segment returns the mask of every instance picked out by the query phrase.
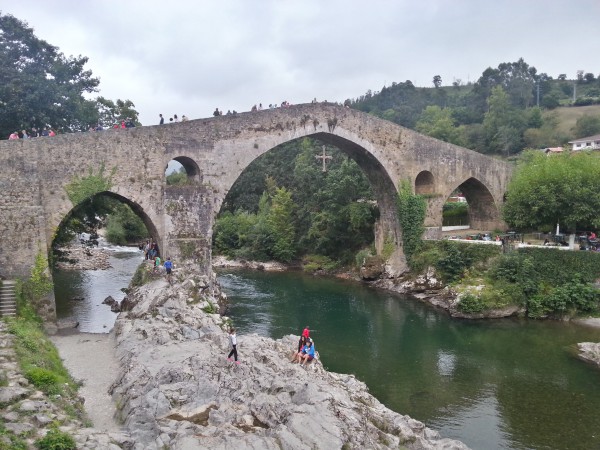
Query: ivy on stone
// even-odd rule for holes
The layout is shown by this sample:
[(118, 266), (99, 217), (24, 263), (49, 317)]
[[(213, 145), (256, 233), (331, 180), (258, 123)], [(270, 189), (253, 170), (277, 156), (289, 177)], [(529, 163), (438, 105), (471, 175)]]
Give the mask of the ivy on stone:
[(112, 186), (112, 178), (116, 170), (116, 167), (112, 170), (110, 175), (106, 176), (105, 173), (105, 166), (103, 163), (99, 168), (98, 173), (94, 174), (93, 169), (90, 167), (88, 175), (84, 177), (80, 177), (76, 176), (65, 188), (67, 194), (73, 205), (77, 205), (99, 193), (110, 190)]
[[(48, 261), (41, 249), (36, 255), (35, 262), (32, 268), (30, 277), (21, 283), (21, 291), (24, 298), (31, 305), (35, 305), (53, 291), (53, 283), (48, 272)], [(25, 305), (21, 304), (18, 309), (22, 309)]]
[(424, 223), (427, 205), (425, 200), (422, 196), (414, 194), (411, 187), (410, 182), (405, 180), (401, 183), (397, 198), (397, 205), (399, 221), (402, 228), (403, 243), (404, 253), (410, 266), (412, 257), (419, 251), (422, 243), (422, 237), (425, 230)]

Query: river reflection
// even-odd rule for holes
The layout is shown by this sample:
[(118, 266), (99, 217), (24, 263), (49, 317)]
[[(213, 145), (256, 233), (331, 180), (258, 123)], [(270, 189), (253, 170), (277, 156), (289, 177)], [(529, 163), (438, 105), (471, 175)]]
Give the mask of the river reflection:
[(53, 274), (57, 313), (58, 319), (72, 319), (79, 322), (79, 330), (83, 332), (96, 333), (107, 333), (113, 328), (117, 314), (111, 311), (110, 307), (101, 302), (109, 295), (118, 301), (122, 300), (126, 294), (120, 289), (127, 287), (136, 269), (143, 260), (142, 254), (137, 248), (119, 247), (108, 247), (112, 252), (109, 260), (112, 268), (107, 270), (91, 270), (79, 271), (54, 269)]
[(367, 384), (374, 395), (390, 408), (423, 421), (446, 437), (459, 439), (474, 449), (580, 449), (600, 448), (600, 372), (573, 357), (576, 342), (600, 341), (600, 330), (556, 322), (515, 320), (479, 321), (452, 320), (445, 314), (406, 297), (367, 288), (358, 284), (312, 277), (297, 273), (268, 273), (245, 271), (220, 272), (219, 281), (231, 300), (231, 315), (239, 332), (240, 354), (244, 356), (243, 333), (253, 333), (278, 338), (290, 333), (299, 334), (305, 325), (309, 325), (325, 366), (334, 372), (353, 373)]

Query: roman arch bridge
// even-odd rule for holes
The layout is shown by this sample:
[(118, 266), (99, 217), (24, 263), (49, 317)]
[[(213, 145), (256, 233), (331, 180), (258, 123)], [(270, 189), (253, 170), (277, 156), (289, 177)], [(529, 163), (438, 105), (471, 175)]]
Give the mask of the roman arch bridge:
[[(7, 277), (28, 275), (37, 253), (50, 249), (56, 229), (76, 206), (68, 194), (68, 187), (73, 181), (99, 172), (103, 166), (111, 182), (104, 193), (128, 203), (142, 218), (164, 254), (177, 260), (195, 261), (204, 272), (210, 271), (212, 230), (213, 224), (227, 193), (245, 168), (256, 158), (283, 143), (305, 137), (311, 137), (338, 147), (357, 162), (371, 183), (380, 209), (380, 218), (376, 228), (376, 246), (380, 252), (384, 242), (394, 242), (396, 250), (387, 263), (391, 274), (404, 272), (406, 265), (402, 249), (401, 229), (396, 212), (395, 199), (398, 187), (405, 180), (409, 181), (417, 193), (425, 194), (428, 200), (426, 223), (430, 235), (441, 231), (443, 202), (459, 186), (470, 206), (470, 222), (473, 228), (490, 229), (502, 227), (499, 211), (511, 172), (510, 164), (440, 141), (358, 111), (329, 104), (303, 105), (196, 120), (175, 124), (62, 135), (54, 137), (0, 142), (0, 259), (0, 275)], [(174, 158), (184, 166), (192, 182), (183, 186), (166, 186), (165, 175), (166, 164)]]

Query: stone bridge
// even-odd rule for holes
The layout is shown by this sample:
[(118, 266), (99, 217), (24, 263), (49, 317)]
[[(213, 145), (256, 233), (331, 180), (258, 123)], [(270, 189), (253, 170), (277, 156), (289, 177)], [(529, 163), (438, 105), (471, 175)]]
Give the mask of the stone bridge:
[[(0, 205), (0, 275), (6, 277), (28, 275), (36, 254), (50, 250), (55, 232), (76, 205), (69, 198), (66, 187), (77, 178), (99, 173), (101, 166), (111, 178), (110, 188), (104, 193), (127, 203), (139, 214), (158, 243), (164, 256), (169, 255), (176, 261), (194, 260), (205, 273), (211, 269), (211, 244), (213, 223), (230, 188), (244, 170), (256, 158), (284, 143), (305, 137), (311, 137), (339, 148), (359, 164), (372, 185), (381, 214), (376, 229), (376, 246), (380, 252), (384, 242), (393, 242), (396, 250), (388, 262), (391, 275), (404, 271), (406, 266), (402, 248), (401, 230), (395, 207), (397, 189), (404, 179), (410, 182), (416, 193), (424, 194), (428, 200), (426, 223), (430, 236), (439, 235), (442, 223), (442, 205), (457, 187), (463, 192), (469, 205), (471, 227), (478, 229), (503, 228), (499, 212), (511, 173), (511, 166), (502, 161), (422, 135), (416, 132), (352, 109), (326, 104), (296, 106), (155, 126), (61, 135), (55, 137), (0, 142), (0, 159), (3, 169), (0, 175), (1, 196)], [(166, 186), (165, 169), (170, 160), (176, 160), (184, 166), (192, 182), (184, 186)]]

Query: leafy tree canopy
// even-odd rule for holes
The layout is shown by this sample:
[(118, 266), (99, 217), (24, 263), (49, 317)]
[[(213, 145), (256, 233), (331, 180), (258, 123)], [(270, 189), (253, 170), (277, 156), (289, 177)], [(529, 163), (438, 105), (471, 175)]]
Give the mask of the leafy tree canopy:
[(600, 154), (587, 152), (564, 152), (563, 154), (547, 156), (540, 151), (529, 151), (524, 154), (509, 186), (503, 212), (504, 218), (509, 225), (522, 229), (546, 227), (552, 227), (559, 223), (564, 230), (571, 231), (600, 228), (600, 194)]
[(416, 130), (422, 133), (444, 141), (459, 145), (462, 145), (462, 139), (461, 130), (455, 126), (455, 121), (452, 115), (452, 111), (448, 108), (443, 109), (436, 105), (426, 107), (416, 124)]
[[(65, 132), (83, 131), (98, 123), (104, 100), (88, 100), (83, 96), (97, 91), (99, 80), (92, 76), (92, 72), (84, 68), (89, 59), (83, 56), (67, 57), (56, 47), (36, 37), (33, 30), (24, 22), (11, 15), (0, 13), (0, 137), (6, 139), (10, 133), (20, 130), (42, 129), (46, 127)], [(121, 109), (127, 111), (128, 116), (137, 121), (137, 115), (133, 109), (134, 105), (129, 101), (118, 101), (123, 103)]]

